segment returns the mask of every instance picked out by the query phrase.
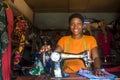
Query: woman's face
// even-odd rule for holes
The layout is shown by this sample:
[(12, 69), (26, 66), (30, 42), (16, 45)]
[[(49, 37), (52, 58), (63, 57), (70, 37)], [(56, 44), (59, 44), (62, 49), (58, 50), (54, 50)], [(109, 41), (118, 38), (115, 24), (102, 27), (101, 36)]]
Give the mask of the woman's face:
[(70, 25), (70, 29), (73, 35), (73, 36), (77, 36), (82, 34), (83, 23), (82, 23), (81, 19), (77, 18), (73, 18), (72, 20), (71, 18)]

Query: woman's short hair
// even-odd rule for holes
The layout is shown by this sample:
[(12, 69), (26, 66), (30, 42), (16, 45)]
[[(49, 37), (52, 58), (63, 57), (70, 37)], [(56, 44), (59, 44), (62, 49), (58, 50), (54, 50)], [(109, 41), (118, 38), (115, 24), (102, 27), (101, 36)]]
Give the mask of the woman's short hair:
[(84, 18), (81, 14), (77, 13), (73, 13), (73, 14), (69, 16), (69, 23), (70, 25), (70, 21), (74, 18), (78, 18), (81, 19), (82, 23), (84, 23)]

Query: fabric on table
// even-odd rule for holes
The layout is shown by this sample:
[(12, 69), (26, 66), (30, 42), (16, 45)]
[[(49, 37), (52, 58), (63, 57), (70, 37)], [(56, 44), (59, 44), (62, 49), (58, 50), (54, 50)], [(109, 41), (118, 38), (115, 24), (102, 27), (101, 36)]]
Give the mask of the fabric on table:
[(95, 76), (92, 72), (92, 71), (80, 69), (78, 73), (80, 76), (83, 76), (90, 79), (90, 80), (94, 79), (93, 80), (97, 79), (102, 80), (108, 79), (106, 80), (115, 80), (113, 79), (117, 78), (117, 76), (110, 73), (106, 71), (104, 70), (106, 69), (101, 69), (101, 71), (106, 75), (104, 76)]

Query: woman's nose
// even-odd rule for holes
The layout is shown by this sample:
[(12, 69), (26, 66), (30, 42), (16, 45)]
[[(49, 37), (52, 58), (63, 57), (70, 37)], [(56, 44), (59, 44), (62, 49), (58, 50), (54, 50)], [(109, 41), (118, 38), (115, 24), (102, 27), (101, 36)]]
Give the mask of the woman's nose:
[(75, 23), (74, 28), (78, 28), (78, 25), (76, 24)]

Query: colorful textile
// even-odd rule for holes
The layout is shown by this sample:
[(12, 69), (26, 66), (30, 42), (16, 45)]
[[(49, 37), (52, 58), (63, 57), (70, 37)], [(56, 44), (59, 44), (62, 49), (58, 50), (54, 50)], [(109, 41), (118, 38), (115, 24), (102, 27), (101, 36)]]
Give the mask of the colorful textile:
[(18, 16), (17, 20), (18, 18), (18, 22), (16, 22), (16, 25), (14, 31), (14, 41), (18, 43), (16, 44), (19, 46), (16, 46), (15, 50), (15, 54), (14, 52), (15, 55), (14, 60), (14, 69), (13, 67), (14, 70), (18, 68), (17, 66), (21, 60), (22, 54), (25, 46), (26, 36), (26, 31), (28, 28), (28, 26), (27, 21), (19, 19), (20, 16)]
[(111, 51), (110, 48), (111, 50), (111, 44), (110, 46), (112, 39), (112, 33), (108, 33), (106, 37), (106, 41), (105, 38), (105, 37), (103, 33), (101, 32), (100, 32), (97, 37), (97, 39), (100, 44), (100, 45), (102, 52), (103, 55), (110, 55)]
[(8, 44), (4, 53), (2, 57), (2, 68), (3, 80), (10, 80), (11, 78), (11, 35), (13, 30), (14, 20), (12, 9), (9, 7), (8, 7), (4, 10), (6, 10), (7, 21), (8, 25), (7, 25), (8, 39)]
[[(65, 36), (61, 38), (58, 42), (58, 44), (64, 51), (65, 52), (77, 54), (86, 50), (86, 49), (89, 50), (89, 51), (91, 55), (91, 49), (95, 47), (97, 47), (97, 43), (94, 37), (90, 36), (88, 36), (84, 35), (83, 38), (79, 39), (74, 39), (70, 37), (72, 36)], [(76, 73), (79, 69), (84, 68), (85, 68), (85, 66), (82, 60), (78, 59), (74, 59), (76, 60), (66, 60), (65, 63), (64, 72), (69, 73)]]
[(91, 80), (116, 80), (114, 79), (118, 77), (117, 76), (110, 73), (106, 71), (104, 70), (106, 69), (101, 69), (101, 71), (106, 75), (104, 76), (95, 76), (92, 72), (92, 71), (80, 69), (78, 73), (80, 76), (83, 76), (90, 79)]
[[(5, 77), (2, 75), (2, 66), (3, 68), (2, 62), (2, 58), (5, 52), (8, 45), (8, 37), (7, 33), (8, 35), (7, 30), (7, 24), (6, 20), (5, 9), (2, 1), (0, 1), (0, 80), (1, 80)], [(5, 80), (5, 79), (4, 78), (4, 80)]]
[(4, 77), (3, 75), (4, 80), (10, 80), (11, 76), (10, 78), (11, 74), (10, 76), (11, 70), (11, 36), (13, 29), (14, 20), (13, 17), (13, 13), (11, 9), (12, 8), (6, 8), (6, 12), (8, 25), (7, 27), (8, 33), (8, 44), (6, 52), (5, 52), (3, 57), (2, 58), (3, 72)]
[(40, 75), (44, 73), (45, 73), (44, 70), (44, 68), (40, 60), (38, 59), (40, 58), (35, 58), (35, 67), (29, 70), (30, 75)]
[(7, 21), (6, 23), (7, 19), (6, 21), (5, 9), (3, 3), (1, 1), (0, 6), (0, 47), (1, 45), (0, 49), (2, 56), (3, 54), (6, 49), (8, 42), (8, 36), (7, 33), (8, 35), (7, 30)]
[(114, 67), (106, 68), (104, 69), (108, 72), (112, 72), (110, 73), (114, 72), (112, 73), (116, 72), (120, 72), (120, 66), (116, 66)]

